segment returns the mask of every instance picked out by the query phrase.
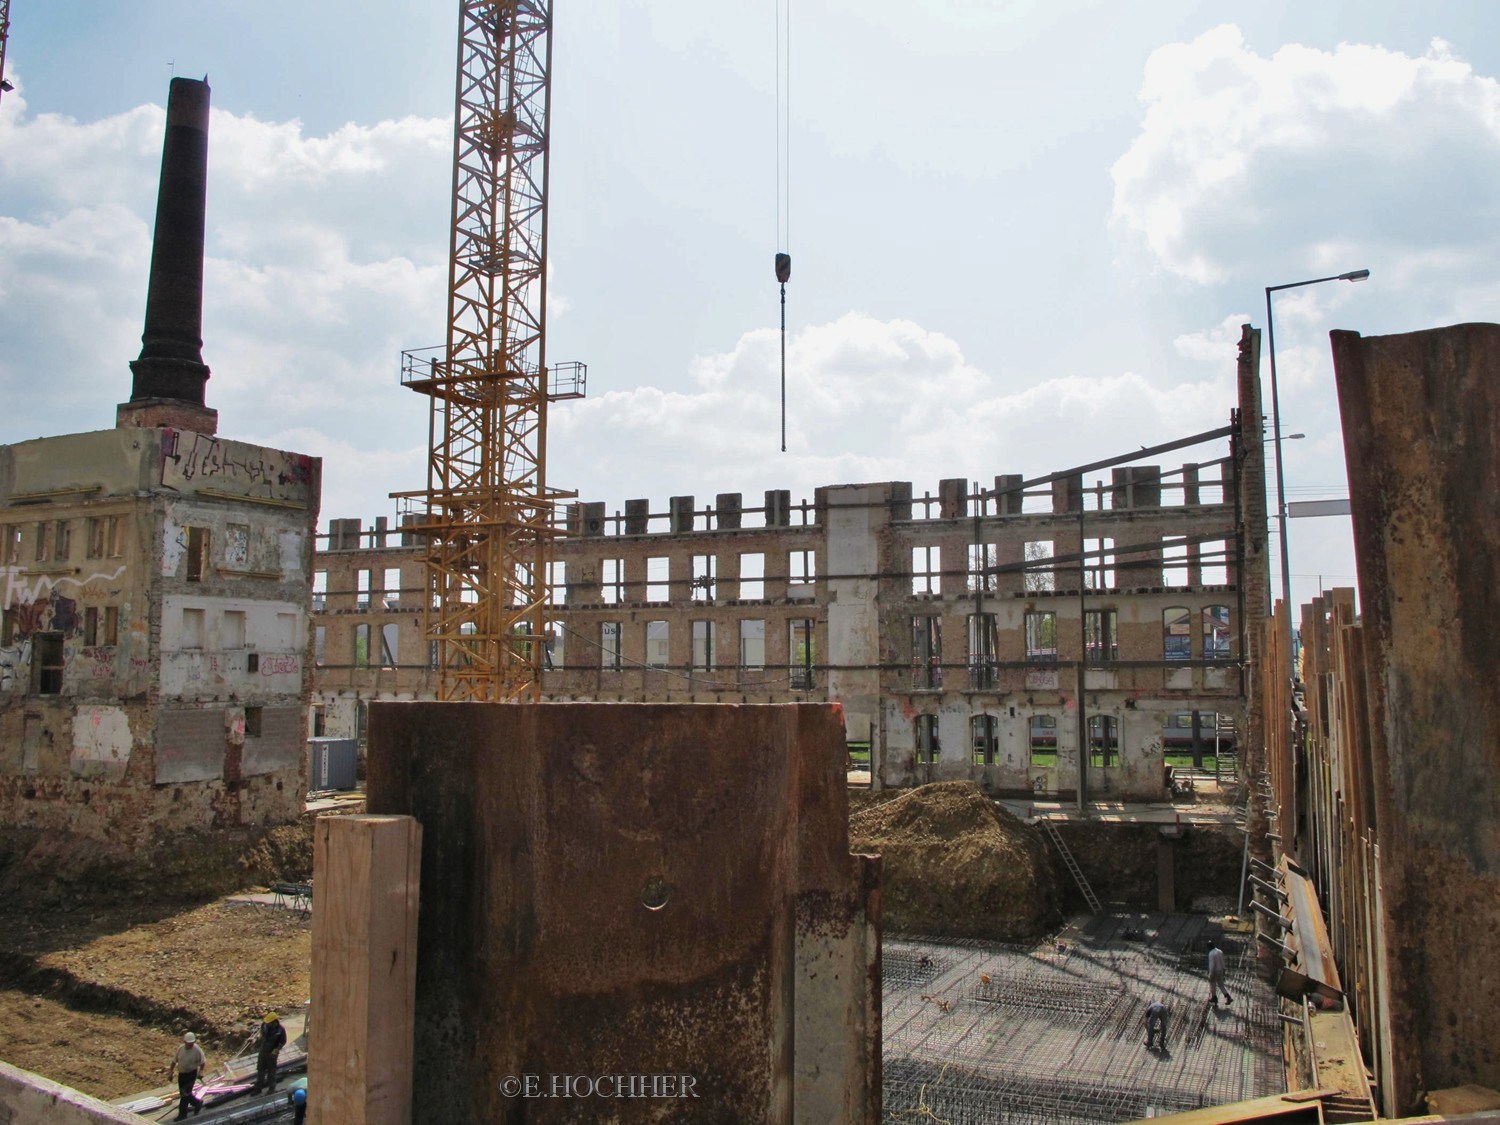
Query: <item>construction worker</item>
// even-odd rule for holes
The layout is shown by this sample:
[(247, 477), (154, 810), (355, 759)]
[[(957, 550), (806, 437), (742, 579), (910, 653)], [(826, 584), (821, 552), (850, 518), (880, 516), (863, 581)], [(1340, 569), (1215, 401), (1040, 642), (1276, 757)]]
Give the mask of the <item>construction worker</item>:
[(1147, 1039), (1145, 1044), (1148, 1050), (1158, 1045), (1165, 1051), (1165, 1033), (1167, 1009), (1164, 1003), (1159, 1000), (1154, 1000), (1147, 1008), (1145, 1014), (1145, 1020), (1147, 1031)]
[(1226, 973), (1226, 964), (1223, 951), (1217, 947), (1215, 941), (1210, 939), (1207, 944), (1207, 965), (1210, 990), (1210, 1003), (1212, 1007), (1218, 1008), (1218, 995), (1222, 994), (1225, 1006), (1230, 1006), (1231, 999), (1224, 985)]
[(305, 1088), (299, 1087), (291, 1092), (288, 1099), (293, 1108), (293, 1115), (294, 1125), (303, 1125), (306, 1114), (307, 1097)]
[(203, 1100), (194, 1095), (193, 1090), (199, 1076), (206, 1064), (205, 1056), (201, 1048), (197, 1046), (195, 1034), (190, 1031), (183, 1035), (183, 1043), (176, 1051), (173, 1062), (169, 1069), (169, 1082), (175, 1071), (179, 1092), (179, 1106), (176, 1120), (183, 1120), (191, 1107), (195, 1115), (202, 1112)]
[(270, 1092), (275, 1092), (279, 1054), (286, 1041), (286, 1033), (275, 1012), (268, 1012), (265, 1016), (261, 1027), (258, 1047), (256, 1080), (250, 1092), (256, 1094), (264, 1087)]

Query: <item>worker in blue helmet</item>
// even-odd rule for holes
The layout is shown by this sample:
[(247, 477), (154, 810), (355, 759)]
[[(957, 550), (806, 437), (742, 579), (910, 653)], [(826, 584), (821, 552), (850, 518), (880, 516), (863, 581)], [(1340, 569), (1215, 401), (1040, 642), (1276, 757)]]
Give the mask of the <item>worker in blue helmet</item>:
[(305, 1120), (307, 1109), (307, 1097), (305, 1089), (300, 1087), (291, 1091), (288, 1096), (288, 1100), (293, 1108), (294, 1120), (294, 1125), (302, 1125)]

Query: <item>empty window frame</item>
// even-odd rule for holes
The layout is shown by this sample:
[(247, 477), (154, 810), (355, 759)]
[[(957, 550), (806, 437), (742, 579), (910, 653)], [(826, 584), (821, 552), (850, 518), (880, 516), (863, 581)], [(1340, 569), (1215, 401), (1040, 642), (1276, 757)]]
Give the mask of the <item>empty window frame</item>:
[(716, 599), (717, 565), (717, 556), (712, 554), (692, 555), (691, 600), (697, 602), (712, 602)]
[(0, 560), (6, 565), (12, 565), (21, 562), (22, 527), (18, 524), (5, 526), (0, 533)]
[(625, 568), (623, 559), (615, 558), (602, 559), (601, 570), (601, 599), (604, 604), (621, 604), (624, 600)]
[(1114, 767), (1119, 765), (1119, 720), (1113, 716), (1096, 714), (1088, 718), (1089, 730), (1090, 762), (1093, 767)]
[(398, 665), (397, 656), (399, 649), (399, 624), (391, 621), (380, 625), (380, 667), (394, 670)]
[(1118, 615), (1115, 609), (1093, 609), (1085, 611), (1084, 623), (1086, 663), (1095, 664), (1118, 660)]
[(1053, 541), (1048, 540), (1026, 542), (1024, 546), (1025, 574), (1025, 589), (1030, 592), (1052, 592), (1056, 590), (1055, 550)]
[(111, 646), (118, 644), (119, 628), (119, 608), (115, 606), (105, 606), (103, 612), (103, 626), (100, 644)]
[(20, 638), (19, 621), (19, 608), (4, 609), (0, 617), (0, 647), (9, 648), (15, 645)]
[(63, 644), (64, 638), (62, 632), (39, 632), (32, 635), (32, 658), (34, 693), (40, 695), (61, 695), (63, 683)]
[(245, 706), (244, 713), (244, 733), (247, 738), (258, 738), (262, 736), (263, 726), (263, 706)]
[(788, 552), (788, 583), (790, 587), (809, 586), (816, 581), (816, 551), (811, 549), (805, 550), (793, 550)]
[(314, 628), (314, 664), (320, 667), (324, 665), (325, 657), (327, 627), (319, 625)]
[(765, 599), (765, 554), (760, 552), (739, 554), (740, 571), (739, 586), (739, 596), (741, 600), (759, 601)]
[(1163, 536), (1161, 540), (1162, 558), (1162, 577), (1163, 585), (1169, 587), (1186, 587), (1189, 582), (1188, 562), (1189, 552), (1185, 537), (1177, 536)]
[(985, 766), (996, 764), (998, 749), (998, 717), (987, 714), (979, 714), (971, 717), (971, 726), (973, 757), (973, 764)]
[(645, 623), (645, 650), (647, 667), (664, 668), (669, 667), (669, 623), (665, 620), (656, 620)]
[(976, 543), (968, 545), (967, 589), (971, 592), (992, 592), (998, 589), (998, 543)]
[(396, 609), (400, 607), (402, 590), (401, 572), (399, 568), (384, 568), (382, 579), (382, 601), (385, 609)]
[(1163, 612), (1163, 641), (1164, 659), (1169, 662), (1178, 661), (1189, 661), (1192, 657), (1191, 634), (1191, 615), (1186, 607), (1167, 607)]
[(55, 524), (52, 543), (53, 547), (52, 557), (54, 561), (67, 561), (71, 556), (71, 520), (58, 520)]
[(1085, 549), (1085, 562), (1084, 566), (1085, 588), (1095, 590), (1116, 589), (1116, 568), (1115, 541), (1111, 538), (1084, 539)]
[(968, 614), (968, 665), (971, 690), (994, 690), (998, 681), (997, 656), (998, 636), (996, 615), (992, 613)]
[(1209, 540), (1198, 545), (1201, 582), (1206, 585), (1227, 585), (1229, 581), (1229, 568), (1228, 543), (1224, 540)]
[(1052, 766), (1056, 764), (1058, 748), (1058, 725), (1056, 715), (1038, 714), (1030, 718), (1029, 745), (1031, 764), (1038, 766)]
[(1230, 608), (1226, 605), (1214, 605), (1203, 608), (1203, 659), (1213, 661), (1228, 661), (1231, 655)]
[(225, 610), (222, 615), (220, 625), (220, 647), (226, 650), (244, 648), (246, 637), (246, 615), (244, 611), (234, 610)]
[(97, 607), (90, 606), (84, 609), (82, 644), (90, 647), (98, 644), (98, 623), (99, 615)]
[(371, 595), (373, 583), (373, 570), (361, 568), (357, 572), (356, 609), (369, 610), (371, 603)]
[(544, 651), (544, 665), (547, 670), (561, 670), (565, 668), (565, 628), (560, 622), (549, 622), (547, 629), (547, 638)]
[(699, 671), (712, 671), (716, 667), (715, 656), (716, 630), (714, 621), (696, 620), (691, 622), (691, 660), (693, 669)]
[(313, 575), (312, 594), (312, 610), (320, 611), (326, 608), (328, 588), (328, 570), (316, 570)]
[(367, 622), (355, 625), (353, 648), (353, 660), (355, 668), (368, 668), (370, 661), (370, 626)]
[(653, 556), (646, 559), (646, 601), (651, 602), (664, 603), (670, 601), (670, 558), (666, 556)]
[(763, 669), (765, 664), (765, 651), (766, 625), (764, 620), (740, 620), (739, 625), (739, 667), (744, 670), (758, 671)]
[(941, 547), (934, 545), (915, 546), (911, 550), (912, 594), (916, 596), (941, 595)]
[(621, 669), (623, 664), (622, 645), (622, 622), (602, 622), (600, 628), (601, 667), (608, 671), (616, 671)]
[(53, 524), (49, 521), (40, 521), (35, 524), (34, 531), (34, 560), (40, 562), (48, 559), (52, 540)]
[(1055, 611), (1028, 611), (1025, 615), (1025, 654), (1027, 661), (1056, 662), (1058, 653), (1056, 615)]
[(118, 516), (90, 517), (87, 522), (87, 557), (94, 559), (119, 556), (121, 554), (120, 533), (121, 524)]
[(938, 721), (938, 715), (917, 715), (914, 720), (914, 726), (917, 760), (920, 764), (933, 764), (939, 760), (940, 752)]
[(201, 608), (185, 608), (182, 613), (182, 648), (187, 649), (200, 649), (204, 647), (205, 624), (205, 611)]
[(207, 553), (210, 545), (209, 529), (202, 527), (187, 527), (186, 566), (186, 582), (202, 582), (206, 568)]
[(936, 615), (918, 615), (912, 617), (912, 688), (917, 689), (936, 689), (942, 687), (941, 636), (941, 617)]
[(814, 685), (815, 652), (814, 647), (814, 619), (793, 619), (788, 624), (789, 679), (792, 690), (811, 690)]

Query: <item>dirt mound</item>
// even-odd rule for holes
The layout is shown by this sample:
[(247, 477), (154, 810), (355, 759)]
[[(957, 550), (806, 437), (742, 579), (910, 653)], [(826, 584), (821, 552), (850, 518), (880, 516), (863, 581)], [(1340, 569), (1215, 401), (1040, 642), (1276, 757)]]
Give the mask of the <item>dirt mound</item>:
[(1059, 895), (1052, 866), (1039, 834), (983, 795), (971, 782), (945, 782), (924, 786), (855, 813), (850, 818), (851, 851), (883, 855), (882, 912), (886, 931), (1028, 943), (1049, 933), (1059, 919)]
[(312, 876), (312, 816), (307, 816), (297, 823), (269, 828), (182, 833), (160, 839), (150, 847), (135, 850), (120, 844), (66, 833), (13, 830), (0, 831), (0, 895), (35, 907), (136, 898), (171, 898), (184, 901), (199, 901), (278, 880), (304, 880)]

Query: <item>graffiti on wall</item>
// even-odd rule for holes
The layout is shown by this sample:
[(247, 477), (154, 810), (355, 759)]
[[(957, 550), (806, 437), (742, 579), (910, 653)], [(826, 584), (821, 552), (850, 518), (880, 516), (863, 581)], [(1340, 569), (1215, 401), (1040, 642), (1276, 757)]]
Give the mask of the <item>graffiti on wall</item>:
[[(41, 574), (33, 576), (22, 566), (0, 566), (0, 576), (3, 580), (3, 591), (0, 595), (0, 609), (16, 612), (16, 629), (22, 636), (45, 629), (72, 633), (80, 627), (78, 601), (84, 599), (101, 599), (117, 592), (110, 584), (118, 580), (128, 569), (123, 564), (110, 572), (98, 572), (87, 576)], [(60, 591), (67, 589), (75, 597), (66, 597)]]
[(10, 691), (27, 676), (30, 662), (30, 641), (23, 641), (17, 645), (0, 649), (0, 690)]
[(208, 435), (165, 429), (163, 433), (162, 484), (183, 491), (194, 491), (201, 487), (222, 488), (242, 495), (272, 498), (305, 505), (313, 479), (313, 459), (309, 456), (224, 440)]

